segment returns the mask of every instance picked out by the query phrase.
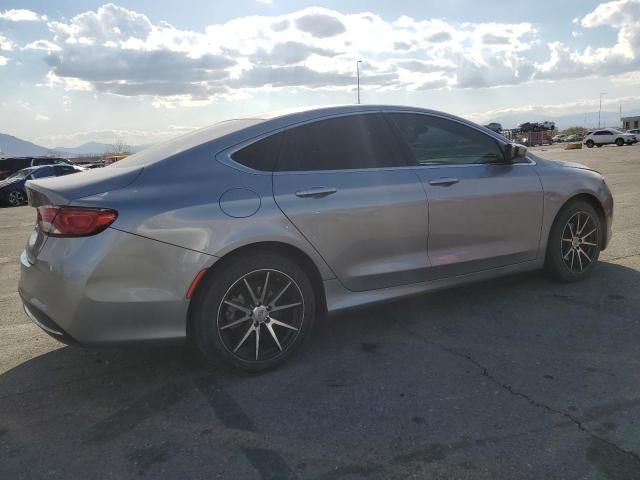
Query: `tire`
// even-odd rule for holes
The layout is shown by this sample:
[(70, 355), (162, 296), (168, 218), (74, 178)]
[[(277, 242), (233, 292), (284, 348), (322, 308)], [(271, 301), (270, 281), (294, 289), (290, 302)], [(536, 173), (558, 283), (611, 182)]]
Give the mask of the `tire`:
[(623, 139), (622, 138), (618, 138), (617, 140), (616, 138), (615, 144), (619, 147), (625, 146), (624, 145), (625, 143)]
[[(194, 299), (191, 321), (191, 341), (210, 362), (221, 360), (234, 367), (249, 372), (261, 372), (273, 368), (289, 359), (309, 336), (313, 329), (316, 313), (315, 297), (311, 281), (299, 265), (286, 257), (275, 253), (249, 254), (243, 258), (237, 258), (212, 275), (205, 277)], [(251, 293), (244, 281), (246, 280), (251, 288)], [(266, 293), (262, 298), (263, 289)]]
[[(566, 282), (573, 282), (582, 280), (590, 273), (597, 261), (601, 250), (603, 225), (600, 216), (590, 204), (584, 201), (578, 200), (566, 205), (557, 215), (551, 230), (548, 241), (545, 268), (555, 279)], [(576, 247), (581, 249), (582, 253), (577, 252)], [(585, 236), (580, 237), (576, 232)]]
[(26, 204), (27, 200), (26, 199), (26, 195), (23, 191), (19, 190), (15, 190), (8, 193), (7, 197), (8, 203), (12, 206), (20, 206)]
[(587, 140), (585, 143), (588, 148), (593, 148), (594, 144), (594, 141), (592, 140)]

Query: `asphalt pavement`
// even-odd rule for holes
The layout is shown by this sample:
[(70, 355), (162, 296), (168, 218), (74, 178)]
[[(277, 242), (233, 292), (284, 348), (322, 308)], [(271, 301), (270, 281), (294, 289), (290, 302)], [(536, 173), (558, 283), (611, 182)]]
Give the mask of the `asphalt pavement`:
[(30, 323), (21, 310), (17, 289), (20, 253), (36, 219), (31, 207), (0, 208), (0, 479), (201, 479), (379, 479), (402, 478), (455, 479), (640, 479), (640, 155), (640, 146), (565, 151), (556, 146), (535, 149), (540, 156), (585, 163), (604, 173), (615, 198), (614, 237), (592, 276), (581, 284), (558, 284), (541, 273), (522, 274), (350, 312), (324, 320), (303, 352), (277, 370), (258, 376), (241, 375), (220, 365), (203, 366), (180, 347), (86, 349), (61, 345)]

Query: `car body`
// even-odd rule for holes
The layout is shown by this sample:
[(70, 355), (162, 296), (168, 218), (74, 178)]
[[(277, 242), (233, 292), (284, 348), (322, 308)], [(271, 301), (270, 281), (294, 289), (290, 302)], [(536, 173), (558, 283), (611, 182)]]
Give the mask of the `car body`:
[(582, 137), (578, 134), (572, 134), (567, 136), (566, 136), (563, 141), (566, 142), (574, 142), (581, 141), (582, 139)]
[(598, 129), (587, 133), (582, 142), (588, 147), (591, 148), (594, 146), (600, 147), (604, 145), (615, 144), (619, 146), (627, 145), (631, 145), (637, 142), (636, 135), (625, 133), (615, 129)]
[[(558, 213), (574, 199), (589, 203), (602, 223), (596, 238), (603, 250), (611, 235), (613, 199), (601, 175), (581, 165), (543, 160), (486, 128), (445, 113), (409, 107), (356, 105), (295, 111), (224, 122), (143, 151), (113, 165), (77, 176), (27, 182), (30, 201), (50, 228), (68, 208), (106, 217), (98, 234), (60, 239), (46, 234), (39, 221), (21, 257), (22, 268), (19, 291), (29, 317), (58, 339), (85, 345), (181, 340), (194, 334), (193, 313), (208, 301), (202, 285), (216, 285), (217, 277), (254, 259), (267, 274), (263, 295), (272, 270), (262, 264), (274, 256), (295, 264), (284, 280), (305, 276), (300, 288), (313, 288), (314, 311), (329, 313), (506, 274), (542, 268), (545, 264), (548, 239)], [(262, 307), (251, 310), (255, 324), (242, 340), (253, 334), (267, 315)]]
[(640, 136), (640, 129), (630, 129), (632, 130), (627, 130), (626, 133), (631, 134), (637, 137)]
[(79, 167), (62, 163), (29, 167), (15, 172), (0, 182), (0, 203), (7, 204), (13, 206), (18, 206), (26, 203), (27, 197), (25, 189), (25, 184), (28, 180), (32, 180), (42, 178), (67, 175), (84, 170)]
[(61, 164), (74, 165), (68, 160), (63, 158), (49, 157), (9, 157), (5, 158), (0, 158), (0, 180), (4, 179), (16, 172), (23, 169), (36, 166)]
[(552, 141), (555, 143), (561, 143), (567, 141), (568, 135), (564, 135), (558, 134), (560, 135), (554, 135), (556, 136), (552, 137)]

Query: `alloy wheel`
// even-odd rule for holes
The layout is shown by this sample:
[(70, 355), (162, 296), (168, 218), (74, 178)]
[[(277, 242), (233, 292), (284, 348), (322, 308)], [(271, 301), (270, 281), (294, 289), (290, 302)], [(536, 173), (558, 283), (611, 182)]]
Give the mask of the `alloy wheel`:
[(218, 309), (217, 322), (217, 332), (225, 348), (233, 355), (239, 359), (250, 362), (266, 361), (275, 358), (288, 350), (294, 343), (301, 329), (304, 318), (304, 299), (300, 288), (293, 279), (281, 271), (270, 269), (263, 269), (250, 272), (239, 279), (228, 289)]
[(573, 273), (581, 273), (590, 267), (595, 260), (598, 251), (599, 237), (598, 224), (590, 214), (582, 211), (574, 214), (566, 224), (563, 230), (561, 240), (561, 250), (562, 258), (566, 267)]
[(8, 197), (9, 203), (13, 206), (18, 206), (22, 205), (27, 202), (26, 201), (25, 197), (22, 191), (17, 190), (9, 193)]

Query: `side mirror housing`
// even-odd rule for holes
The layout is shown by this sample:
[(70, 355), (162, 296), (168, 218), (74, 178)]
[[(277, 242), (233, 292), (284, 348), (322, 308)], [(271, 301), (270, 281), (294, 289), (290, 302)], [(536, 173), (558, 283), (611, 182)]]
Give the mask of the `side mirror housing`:
[(514, 143), (510, 143), (505, 146), (505, 157), (507, 161), (512, 162), (520, 158), (524, 158), (526, 155), (528, 150), (526, 146), (519, 144)]

